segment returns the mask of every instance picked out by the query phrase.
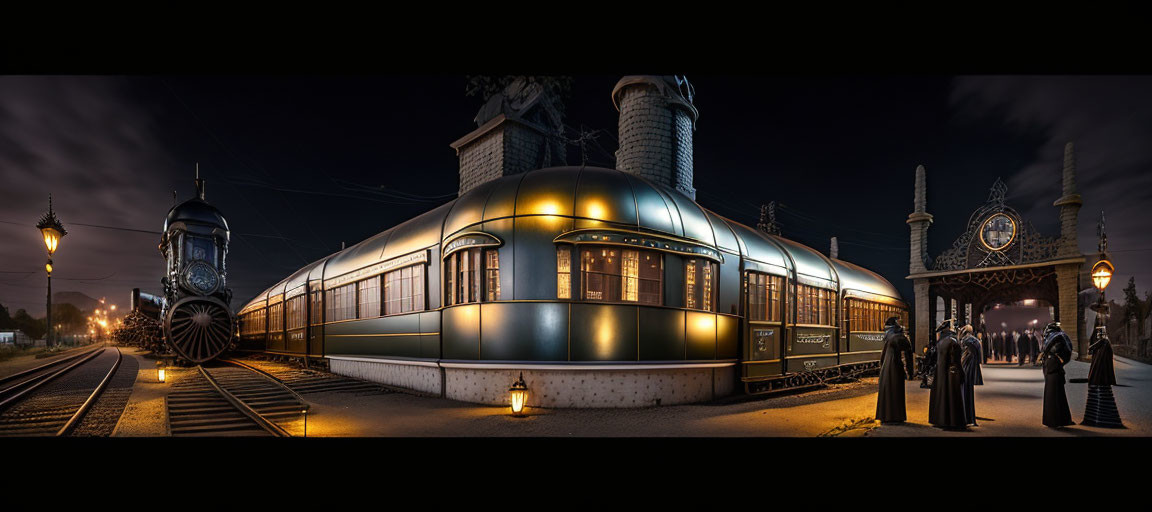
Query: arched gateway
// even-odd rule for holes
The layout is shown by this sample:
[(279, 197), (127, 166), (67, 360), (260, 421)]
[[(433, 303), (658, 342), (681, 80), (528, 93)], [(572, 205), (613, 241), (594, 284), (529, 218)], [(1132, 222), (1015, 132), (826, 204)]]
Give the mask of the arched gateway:
[(917, 353), (925, 347), (934, 327), (939, 299), (943, 299), (944, 316), (979, 327), (981, 312), (995, 304), (1007, 304), (1031, 299), (1046, 302), (1081, 355), (1087, 354), (1086, 343), (1079, 335), (1082, 313), (1077, 306), (1081, 267), (1085, 260), (1077, 246), (1077, 215), (1082, 202), (1076, 189), (1073, 144), (1065, 145), (1062, 196), (1052, 204), (1059, 209), (1061, 232), (1057, 238), (1043, 236), (1013, 208), (1005, 203), (1006, 185), (997, 179), (986, 202), (972, 213), (966, 231), (959, 236), (951, 247), (933, 259), (927, 255), (927, 230), (933, 218), (926, 211), (926, 187), (924, 166), (916, 168), (914, 211), (906, 221), (911, 227), (910, 272), (907, 278), (913, 280), (915, 300), (915, 341)]

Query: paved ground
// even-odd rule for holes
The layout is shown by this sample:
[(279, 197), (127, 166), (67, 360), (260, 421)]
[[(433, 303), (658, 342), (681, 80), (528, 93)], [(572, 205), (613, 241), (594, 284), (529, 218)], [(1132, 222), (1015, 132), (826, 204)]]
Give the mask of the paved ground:
[[(1043, 381), (1039, 368), (989, 364), (982, 369), (986, 385), (977, 387), (977, 413), (981, 425), (966, 432), (946, 432), (927, 425), (928, 391), (918, 387), (918, 381), (907, 382), (909, 424), (883, 427), (874, 422), (876, 377), (799, 394), (712, 404), (658, 407), (641, 409), (531, 409), (528, 418), (511, 418), (506, 407), (490, 407), (402, 393), (324, 392), (304, 395), (312, 405), (307, 421), (308, 437), (435, 437), (446, 436), (481, 437), (527, 436), (538, 437), (746, 437), (771, 436), (802, 437), (830, 436), (901, 437), (941, 436), (958, 437), (995, 436), (1152, 436), (1152, 366), (1116, 358), (1117, 375), (1120, 385), (1114, 388), (1120, 412), (1128, 429), (1116, 430), (1076, 426), (1056, 431), (1041, 425)], [(155, 363), (127, 350), (125, 356), (139, 358), (139, 377), (114, 436), (166, 436), (164, 396), (181, 377), (181, 370), (170, 371), (169, 384), (156, 384)], [(1082, 420), (1088, 385), (1069, 382), (1067, 390), (1074, 420)], [(1087, 377), (1088, 364), (1072, 361), (1066, 368), (1070, 379)], [(296, 436), (305, 434), (303, 420), (282, 425)]]

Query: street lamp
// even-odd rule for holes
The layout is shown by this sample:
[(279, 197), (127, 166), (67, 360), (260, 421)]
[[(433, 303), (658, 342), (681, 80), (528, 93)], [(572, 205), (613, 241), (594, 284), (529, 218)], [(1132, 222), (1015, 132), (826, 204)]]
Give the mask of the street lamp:
[(510, 397), (512, 413), (513, 417), (520, 417), (524, 416), (523, 410), (526, 402), (528, 391), (521, 372), (519, 379), (510, 387)]
[(53, 212), (51, 194), (49, 194), (49, 211), (44, 214), (37, 225), (42, 234), (48, 254), (48, 260), (45, 267), (47, 274), (47, 301), (46, 324), (47, 328), (46, 339), (46, 346), (52, 347), (52, 328), (51, 307), (52, 303), (51, 286), (51, 275), (53, 268), (52, 256), (57, 249), (60, 239), (68, 233)]

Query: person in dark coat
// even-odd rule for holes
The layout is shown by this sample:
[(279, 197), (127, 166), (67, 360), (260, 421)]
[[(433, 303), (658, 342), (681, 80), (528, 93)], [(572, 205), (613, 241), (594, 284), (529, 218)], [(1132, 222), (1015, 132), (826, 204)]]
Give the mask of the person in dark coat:
[(963, 398), (964, 375), (962, 367), (962, 347), (953, 335), (952, 319), (947, 319), (938, 327), (939, 339), (937, 343), (937, 357), (935, 382), (930, 394), (929, 415), (929, 422), (934, 426), (947, 429), (966, 429), (965, 410)]
[(1016, 351), (1018, 355), (1017, 362), (1018, 366), (1022, 366), (1030, 351), (1028, 348), (1029, 341), (1026, 330), (1024, 333), (1014, 333), (1016, 344), (1015, 342)]
[(986, 330), (982, 326), (978, 336), (980, 342), (982, 363), (987, 365), (991, 349), (990, 342)]
[(965, 409), (965, 420), (967, 425), (977, 425), (974, 404), (974, 386), (983, 384), (980, 363), (980, 353), (979, 340), (972, 333), (972, 328), (969, 324), (960, 329), (959, 337), (961, 338), (962, 352), (961, 364), (964, 373), (963, 398)]
[(1088, 349), (1091, 356), (1091, 363), (1088, 379), (1089, 386), (1116, 386), (1113, 358), (1113, 351), (1109, 340), (1102, 327), (1097, 327), (1093, 335), (1094, 339)]
[(900, 423), (906, 421), (905, 380), (910, 379), (913, 374), (913, 354), (911, 345), (902, 326), (898, 324), (899, 317), (894, 316), (887, 319), (885, 326), (884, 344), (882, 349), (876, 415), (876, 419), (884, 423)]
[(1064, 366), (1071, 359), (1071, 343), (1067, 336), (1062, 330), (1058, 322), (1051, 322), (1045, 329), (1045, 345), (1040, 355), (1045, 379), (1045, 386), (1043, 406), (1043, 424), (1049, 427), (1058, 428), (1073, 424), (1065, 389), (1065, 375)]

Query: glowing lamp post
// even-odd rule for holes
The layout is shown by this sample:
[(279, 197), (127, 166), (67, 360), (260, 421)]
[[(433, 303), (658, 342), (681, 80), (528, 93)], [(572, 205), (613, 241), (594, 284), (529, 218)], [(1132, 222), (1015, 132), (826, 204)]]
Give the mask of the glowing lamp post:
[(157, 375), (158, 383), (166, 383), (166, 374), (164, 365), (163, 361), (157, 361), (157, 368), (158, 366)]
[(52, 341), (53, 327), (51, 315), (51, 304), (52, 300), (51, 287), (51, 275), (53, 268), (52, 256), (57, 249), (60, 241), (67, 233), (59, 219), (55, 216), (50, 195), (49, 200), (49, 211), (42, 217), (37, 226), (41, 232), (48, 254), (48, 260), (45, 266), (47, 277), (47, 300), (46, 323), (47, 328), (46, 339), (46, 346), (50, 347), (53, 345)]
[(512, 413), (514, 417), (524, 417), (524, 408), (528, 395), (528, 391), (521, 372), (519, 379), (509, 389)]
[(1101, 260), (1094, 265), (1091, 276), (1093, 285), (1103, 294), (1114, 272), (1114, 266), (1106, 258), (1108, 257), (1102, 253)]

